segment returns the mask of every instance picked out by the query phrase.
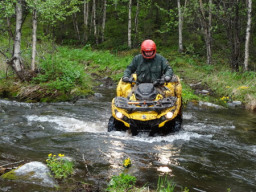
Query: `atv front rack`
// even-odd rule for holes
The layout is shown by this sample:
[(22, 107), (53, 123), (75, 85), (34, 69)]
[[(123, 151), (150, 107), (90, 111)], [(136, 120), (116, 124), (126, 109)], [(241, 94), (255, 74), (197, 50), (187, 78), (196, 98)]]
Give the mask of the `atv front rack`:
[(131, 113), (135, 111), (154, 111), (159, 112), (163, 110), (174, 106), (177, 100), (177, 98), (175, 97), (171, 97), (165, 98), (161, 100), (153, 101), (133, 101), (126, 99), (128, 98), (120, 97), (115, 97), (114, 102), (114, 103), (116, 107), (124, 109), (128, 111), (128, 113)]

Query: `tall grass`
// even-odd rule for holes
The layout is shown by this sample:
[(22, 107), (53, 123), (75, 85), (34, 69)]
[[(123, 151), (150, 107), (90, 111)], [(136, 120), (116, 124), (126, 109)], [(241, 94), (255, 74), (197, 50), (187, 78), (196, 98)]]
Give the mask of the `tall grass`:
[(166, 175), (165, 177), (159, 177), (157, 185), (157, 189), (156, 192), (174, 192), (175, 187), (175, 183), (171, 180), (168, 179)]

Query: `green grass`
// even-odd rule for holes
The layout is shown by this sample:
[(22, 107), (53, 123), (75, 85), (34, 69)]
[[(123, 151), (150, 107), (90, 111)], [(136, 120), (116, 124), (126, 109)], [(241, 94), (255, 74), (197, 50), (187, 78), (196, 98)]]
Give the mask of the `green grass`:
[(116, 176), (112, 176), (112, 177), (108, 185), (107, 190), (109, 192), (123, 192), (125, 191), (130, 192), (135, 190), (136, 177), (132, 176), (128, 174), (125, 174), (121, 173), (121, 174)]
[(174, 192), (175, 186), (174, 182), (173, 181), (168, 179), (166, 175), (165, 177), (159, 177), (158, 181), (157, 188), (156, 192)]

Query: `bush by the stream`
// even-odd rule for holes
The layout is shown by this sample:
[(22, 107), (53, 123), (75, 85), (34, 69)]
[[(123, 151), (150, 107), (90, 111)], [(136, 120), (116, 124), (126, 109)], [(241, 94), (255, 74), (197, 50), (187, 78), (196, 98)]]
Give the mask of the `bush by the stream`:
[(48, 55), (45, 59), (41, 61), (40, 66), (40, 74), (36, 77), (33, 79), (35, 83), (41, 83), (46, 84), (49, 88), (53, 89), (69, 91), (74, 87), (77, 85), (82, 86), (86, 84), (87, 77), (84, 70), (83, 66), (77, 63), (58, 54), (54, 54), (56, 55)]

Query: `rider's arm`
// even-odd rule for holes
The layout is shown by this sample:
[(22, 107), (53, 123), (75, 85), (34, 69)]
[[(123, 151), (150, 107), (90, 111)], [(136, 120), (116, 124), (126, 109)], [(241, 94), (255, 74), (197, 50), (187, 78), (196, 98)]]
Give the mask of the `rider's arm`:
[(128, 65), (124, 72), (123, 78), (124, 77), (129, 77), (135, 72), (137, 68), (138, 63), (137, 59), (138, 61), (138, 56), (135, 56), (130, 64), (131, 65)]
[(162, 60), (162, 67), (163, 71), (162, 72), (162, 76), (166, 77), (164, 76), (170, 76), (171, 79), (173, 75), (173, 71), (168, 61), (164, 58)]

